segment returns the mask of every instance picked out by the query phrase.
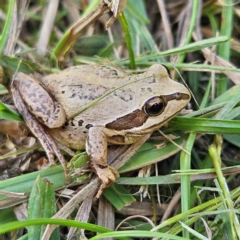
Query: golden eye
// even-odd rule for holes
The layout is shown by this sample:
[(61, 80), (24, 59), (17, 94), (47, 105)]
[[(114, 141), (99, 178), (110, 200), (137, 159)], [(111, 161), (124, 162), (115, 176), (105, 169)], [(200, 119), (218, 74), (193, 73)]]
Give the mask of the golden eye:
[(156, 96), (156, 97), (151, 98), (144, 103), (146, 104), (144, 104), (142, 109), (146, 115), (151, 116), (157, 116), (161, 114), (164, 110), (166, 105), (165, 104), (164, 100), (160, 97)]

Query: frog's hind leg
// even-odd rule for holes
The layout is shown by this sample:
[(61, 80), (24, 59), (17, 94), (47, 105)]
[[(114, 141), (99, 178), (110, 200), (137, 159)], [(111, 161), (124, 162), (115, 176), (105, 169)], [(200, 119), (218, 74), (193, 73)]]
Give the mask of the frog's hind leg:
[(70, 180), (68, 170), (66, 166), (66, 162), (64, 158), (51, 136), (43, 127), (38, 121), (29, 111), (25, 105), (24, 101), (18, 89), (18, 85), (14, 82), (12, 85), (11, 90), (13, 95), (13, 99), (18, 110), (23, 117), (27, 125), (33, 134), (38, 138), (48, 157), (49, 161), (51, 165), (55, 165), (54, 158), (55, 154), (58, 158), (60, 162), (63, 167), (67, 183), (70, 183)]

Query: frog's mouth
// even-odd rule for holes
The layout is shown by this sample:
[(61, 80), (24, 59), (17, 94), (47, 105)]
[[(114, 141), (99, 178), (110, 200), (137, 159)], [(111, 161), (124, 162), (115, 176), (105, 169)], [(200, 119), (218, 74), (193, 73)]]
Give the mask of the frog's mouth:
[(144, 104), (142, 108), (142, 110), (146, 115), (151, 117), (160, 115), (165, 109), (169, 101), (176, 100), (186, 100), (190, 99), (190, 95), (185, 93), (177, 92), (172, 94), (167, 95), (155, 96), (147, 100)]

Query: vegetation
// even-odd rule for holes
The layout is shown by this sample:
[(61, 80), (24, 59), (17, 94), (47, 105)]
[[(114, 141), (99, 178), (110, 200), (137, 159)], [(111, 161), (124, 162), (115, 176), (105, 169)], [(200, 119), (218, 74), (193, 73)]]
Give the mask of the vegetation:
[[(45, 224), (53, 224), (84, 229), (86, 237), (93, 239), (112, 237), (128, 239), (134, 238), (185, 239), (240, 239), (239, 210), (239, 171), (240, 126), (239, 113), (240, 89), (239, 85), (240, 73), (239, 67), (240, 49), (239, 15), (240, 6), (237, 1), (230, 0), (158, 1), (128, 0), (123, 12), (109, 30), (105, 31), (105, 24), (111, 14), (105, 15), (79, 32), (77, 22), (98, 7), (99, 1), (59, 1), (59, 6), (54, 6), (53, 1), (37, 0), (25, 5), (24, 1), (0, 1), (1, 17), (0, 59), (1, 73), (0, 132), (0, 170), (0, 239), (40, 239), (45, 229)], [(155, 63), (161, 63), (169, 68), (171, 77), (181, 82), (186, 82), (192, 94), (192, 100), (184, 114), (171, 120), (168, 125), (155, 133), (138, 150), (120, 170), (120, 177), (114, 185), (104, 191), (104, 198), (94, 202), (88, 222), (82, 215), (74, 221), (81, 201), (87, 215), (88, 203), (85, 199), (94, 183), (93, 176), (86, 174), (71, 180), (79, 184), (69, 187), (68, 193), (61, 190), (67, 188), (61, 166), (44, 169), (45, 153), (34, 137), (28, 131), (21, 117), (13, 108), (9, 85), (11, 76), (18, 71), (28, 73), (37, 72), (43, 74), (55, 72), (72, 65), (85, 64), (98, 64), (119, 67), (128, 72), (140, 72)], [(83, 231), (72, 232), (63, 227), (59, 227), (52, 232), (51, 239), (73, 239), (71, 233), (77, 239), (84, 236)], [(73, 172), (87, 161), (85, 152), (77, 152), (68, 166)], [(80, 186), (91, 178), (88, 189), (81, 196), (75, 191)], [(76, 204), (71, 206), (63, 213), (58, 211), (71, 199)], [(105, 226), (99, 219), (107, 220)], [(28, 205), (18, 205), (27, 201)]]

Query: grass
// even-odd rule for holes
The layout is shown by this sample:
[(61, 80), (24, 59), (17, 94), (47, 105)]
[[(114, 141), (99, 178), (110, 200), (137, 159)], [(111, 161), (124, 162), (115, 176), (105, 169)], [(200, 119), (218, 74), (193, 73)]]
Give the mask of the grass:
[[(69, 37), (69, 26), (77, 21), (75, 15), (79, 16), (79, 9), (61, 4), (58, 8), (53, 27), (47, 46), (40, 46), (45, 48), (46, 52), (44, 56), (40, 55), (38, 41), (42, 33), (40, 27), (43, 23), (42, 8), (48, 8), (45, 1), (34, 1), (24, 12), (27, 21), (19, 28), (20, 33), (15, 44), (11, 42), (10, 33), (15, 34), (11, 28), (13, 19), (15, 1), (9, 0), (7, 5), (0, 1), (0, 8), (6, 16), (0, 23), (2, 31), (0, 41), (1, 58), (0, 63), (2, 67), (0, 89), (1, 96), (0, 117), (8, 121), (12, 128), (15, 122), (23, 120), (12, 108), (11, 98), (6, 93), (9, 88), (7, 82), (14, 71), (50, 73), (73, 64), (99, 64), (120, 67), (129, 72), (140, 72), (155, 63), (162, 63), (169, 68), (173, 78), (180, 81), (185, 80), (193, 96), (188, 109), (193, 110), (185, 115), (176, 117), (168, 123), (168, 128), (161, 129), (164, 135), (175, 134), (175, 139), (165, 140), (164, 146), (161, 133), (156, 131), (148, 142), (144, 143), (119, 171), (121, 176), (116, 183), (105, 191), (104, 195), (115, 208), (113, 217), (106, 216), (111, 210), (110, 206), (101, 212), (97, 211), (99, 202), (94, 202), (88, 222), (80, 217), (79, 222), (63, 218), (63, 206), (67, 198), (76, 199), (70, 218), (75, 220), (77, 207), (80, 202), (89, 203), (73, 192), (69, 195), (56, 190), (66, 187), (63, 170), (58, 166), (38, 171), (23, 166), (19, 159), (31, 158), (31, 167), (36, 168), (33, 161), (43, 157), (44, 153), (37, 144), (31, 143), (33, 137), (24, 135), (24, 141), (0, 128), (5, 133), (1, 134), (0, 160), (2, 165), (0, 191), (7, 191), (12, 193), (0, 192), (0, 238), (10, 239), (14, 236), (21, 238), (40, 239), (44, 229), (38, 231), (36, 225), (54, 224), (85, 229), (87, 238), (93, 239), (108, 237), (129, 239), (133, 238), (188, 239), (240, 239), (239, 213), (239, 149), (240, 145), (239, 96), (239, 38), (238, 17), (239, 5), (232, 0), (214, 1), (166, 1), (161, 5), (153, 2), (139, 0), (137, 5), (133, 0), (129, 0), (124, 12), (114, 24), (110, 32), (105, 32), (103, 23), (98, 21), (87, 29), (72, 46), (61, 46), (67, 41), (61, 37)], [(28, 220), (17, 221), (13, 206), (28, 200)], [(120, 231), (115, 231), (107, 225), (101, 227), (94, 217), (107, 219), (120, 225)], [(81, 152), (72, 161), (72, 172), (87, 160)], [(90, 7), (81, 2), (81, 12), (83, 16), (92, 11), (97, 2), (93, 0)], [(56, 228), (51, 239), (58, 239), (66, 235), (62, 228)], [(63, 48), (69, 50), (64, 63), (57, 61), (58, 55)], [(150, 174), (138, 176), (138, 169), (152, 165)], [(86, 182), (92, 176), (85, 174), (77, 179), (73, 178), (80, 185)], [(136, 203), (130, 215), (127, 205)], [(167, 14), (168, 18), (162, 21), (160, 12)], [(50, 219), (55, 213), (62, 219)], [(152, 211), (151, 215), (146, 214), (148, 208), (143, 206), (148, 206)], [(69, 186), (71, 192), (77, 189), (73, 186)], [(152, 198), (143, 198), (144, 193)], [(9, 179), (3, 180), (7, 172)], [(172, 31), (166, 32), (170, 25)], [(169, 49), (169, 42), (174, 45)], [(54, 52), (55, 59), (50, 59)], [(41, 179), (46, 178), (51, 184)], [(214, 53), (223, 59), (216, 58)], [(16, 52), (20, 47), (22, 52)], [(25, 227), (24, 231), (17, 230)], [(15, 177), (11, 179), (11, 172)], [(102, 234), (95, 235), (96, 231)]]

